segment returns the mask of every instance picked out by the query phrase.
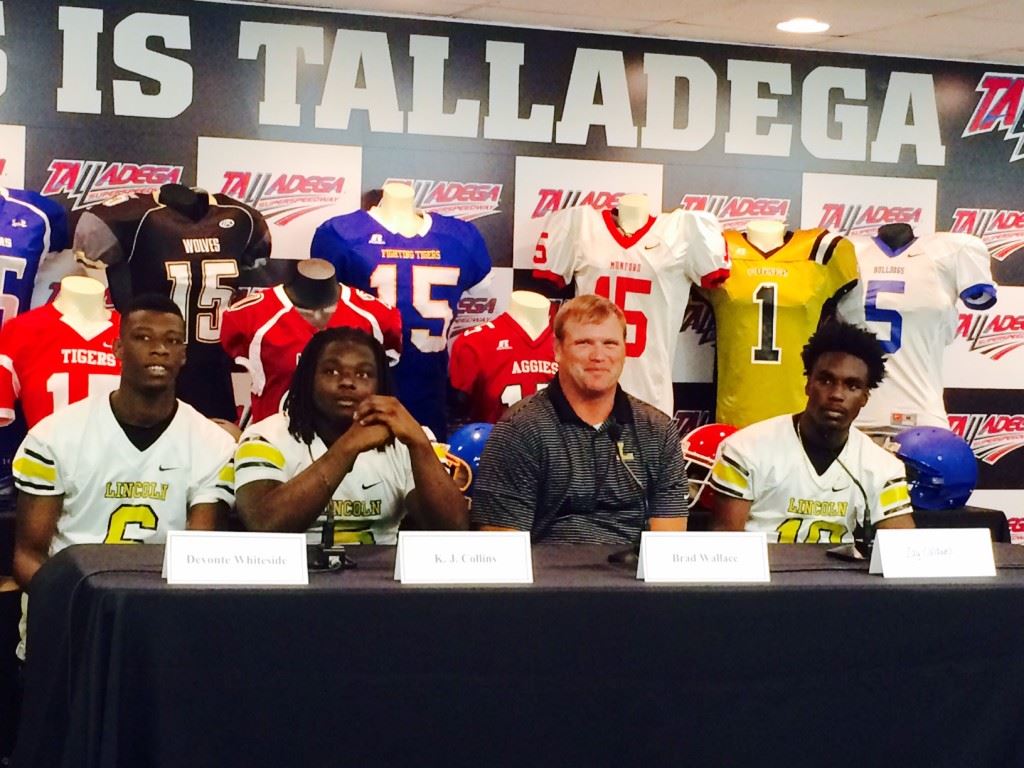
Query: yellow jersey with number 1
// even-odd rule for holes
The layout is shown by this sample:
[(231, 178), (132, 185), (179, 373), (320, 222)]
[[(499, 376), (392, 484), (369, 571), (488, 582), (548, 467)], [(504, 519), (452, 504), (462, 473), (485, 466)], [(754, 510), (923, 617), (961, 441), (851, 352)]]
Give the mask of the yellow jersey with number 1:
[(818, 325), (824, 303), (852, 287), (857, 279), (857, 261), (851, 242), (822, 228), (787, 233), (783, 246), (765, 253), (752, 246), (740, 231), (724, 232), (732, 269), (729, 278), (717, 288), (705, 293), (714, 310), (717, 333), (717, 421), (740, 427), (774, 416), (802, 410), (806, 402), (801, 350)]

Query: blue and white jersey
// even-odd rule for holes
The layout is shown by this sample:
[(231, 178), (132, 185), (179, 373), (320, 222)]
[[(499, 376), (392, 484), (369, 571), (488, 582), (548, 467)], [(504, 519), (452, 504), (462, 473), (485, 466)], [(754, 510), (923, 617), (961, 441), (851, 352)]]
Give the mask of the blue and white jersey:
[[(35, 192), (0, 187), (0, 326), (31, 308), (34, 287), (40, 264), (49, 253), (62, 251), (70, 247), (67, 217), (64, 209), (60, 204)], [(24, 421), (20, 416), (14, 423), (0, 429), (0, 509), (13, 501), (13, 491), (11, 475), (11, 462), (18, 446), (25, 433)]]
[(991, 274), (989, 253), (983, 241), (971, 235), (955, 233), (935, 233), (918, 238), (894, 252), (879, 238), (850, 237), (856, 250), (860, 279), (857, 288), (839, 302), (838, 316), (875, 332), (887, 355), (885, 379), (872, 394), (856, 420), (857, 427), (873, 434), (889, 434), (907, 427), (930, 426), (949, 428), (943, 397), (944, 386), (942, 372), (944, 350), (955, 338), (958, 316), (958, 299), (971, 309), (985, 310), (996, 302), (996, 290)]
[(421, 230), (410, 237), (391, 231), (370, 213), (362, 210), (329, 219), (316, 230), (311, 247), (311, 256), (333, 263), (340, 282), (374, 294), (381, 300), (398, 308), (402, 318), (403, 348), (401, 360), (393, 369), (400, 399), (418, 421), (439, 436), (446, 434), (445, 406), (448, 356), (447, 350), (448, 330), (463, 292), (481, 282), (490, 273), (491, 263), (484, 240), (474, 225), (452, 217), (423, 213)]
[(40, 263), (48, 253), (62, 251), (70, 247), (67, 218), (62, 206), (50, 199), (31, 191), (0, 188), (0, 325), (30, 308), (34, 284)]

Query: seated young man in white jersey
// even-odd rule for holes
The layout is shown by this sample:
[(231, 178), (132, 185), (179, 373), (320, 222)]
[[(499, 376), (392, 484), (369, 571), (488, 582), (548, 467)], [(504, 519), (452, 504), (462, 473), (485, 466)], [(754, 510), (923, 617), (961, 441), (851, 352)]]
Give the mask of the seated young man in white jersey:
[(334, 514), (333, 544), (374, 543), (395, 544), (400, 521), (408, 512), (421, 529), (465, 529), (469, 523), (466, 500), (439, 460), (427, 434), (392, 393), (388, 361), (383, 346), (370, 335), (353, 328), (338, 327), (316, 333), (301, 354), (283, 411), (246, 428), (235, 454), (237, 510), (244, 524), (251, 530), (305, 532), (310, 543), (318, 542), (329, 510)]
[(716, 530), (767, 531), (770, 540), (785, 543), (853, 543), (855, 530), (867, 519), (880, 528), (913, 528), (912, 512), (903, 463), (851, 425), (885, 374), (883, 351), (874, 334), (843, 322), (828, 322), (812, 335), (802, 352), (806, 381), (807, 406), (802, 413), (774, 417), (751, 425), (723, 440), (710, 482), (717, 493), (712, 525)]
[(185, 361), (185, 325), (179, 308), (166, 296), (148, 294), (137, 297), (122, 313), (119, 336), (113, 341), (113, 353), (121, 360), (122, 372), (118, 388), (112, 393), (93, 394), (46, 417), (31, 429), (14, 458), (13, 473), (18, 492), (14, 576), (24, 589), (47, 558), (75, 543), (163, 543), (169, 530), (215, 529), (233, 501), (232, 459), (235, 442), (226, 432), (175, 396), (175, 380)]

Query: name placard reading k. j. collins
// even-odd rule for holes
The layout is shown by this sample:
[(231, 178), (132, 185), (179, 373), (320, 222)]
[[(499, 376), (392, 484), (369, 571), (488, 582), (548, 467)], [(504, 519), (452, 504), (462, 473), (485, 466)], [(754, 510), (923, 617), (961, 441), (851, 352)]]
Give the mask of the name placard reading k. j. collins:
[(512, 584), (533, 582), (531, 545), (529, 532), (441, 532), (410, 531), (399, 533), (394, 578), (405, 584)]

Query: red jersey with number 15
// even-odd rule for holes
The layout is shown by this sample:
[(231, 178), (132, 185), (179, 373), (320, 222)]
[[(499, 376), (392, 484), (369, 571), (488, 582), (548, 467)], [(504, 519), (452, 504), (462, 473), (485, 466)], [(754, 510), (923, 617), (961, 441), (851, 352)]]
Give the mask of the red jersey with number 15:
[(113, 392), (118, 386), (122, 366), (113, 351), (113, 343), (119, 334), (120, 315), (113, 311), (107, 325), (91, 338), (85, 338), (65, 321), (59, 311), (51, 303), (9, 320), (0, 332), (0, 426), (6, 426), (14, 420), (16, 402), (20, 400), (28, 429), (53, 412), (90, 395)]
[(450, 356), (449, 379), (452, 386), (470, 397), (470, 421), (496, 423), (506, 409), (520, 400), (546, 387), (557, 372), (557, 365), (554, 361), (553, 332), (549, 326), (537, 339), (531, 339), (518, 323), (506, 312), (489, 322), (466, 331), (454, 340)]
[[(282, 285), (259, 290), (228, 308), (223, 317), (220, 342), (230, 357), (248, 369), (251, 377), (251, 422), (257, 422), (276, 413), (281, 409), (302, 351), (318, 329), (303, 317), (288, 297)], [(401, 319), (397, 309), (367, 294), (341, 284), (338, 304), (326, 327), (353, 327), (365, 331), (383, 344), (393, 362), (398, 360), (402, 344)]]

